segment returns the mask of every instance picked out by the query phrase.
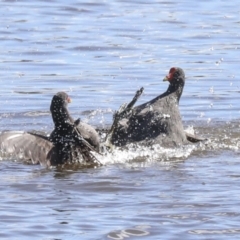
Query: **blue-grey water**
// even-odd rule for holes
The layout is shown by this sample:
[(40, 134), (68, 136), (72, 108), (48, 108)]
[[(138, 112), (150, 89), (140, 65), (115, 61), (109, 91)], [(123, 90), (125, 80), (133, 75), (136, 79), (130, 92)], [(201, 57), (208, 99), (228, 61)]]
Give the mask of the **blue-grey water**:
[(17, 161), (5, 159), (0, 162), (0, 239), (23, 240), (38, 239), (45, 240), (106, 239), (240, 239), (240, 184), (240, 111), (239, 107), (240, 95), (240, 2), (216, 0), (209, 1), (139, 0), (126, 1), (122, 0), (68, 0), (38, 0), (34, 1), (20, 0), (1, 0), (0, 5), (0, 130), (38, 130), (49, 132), (53, 127), (49, 110), (51, 98), (58, 91), (67, 91), (73, 101), (68, 108), (74, 117), (100, 128), (108, 128), (112, 122), (112, 115), (121, 104), (130, 100), (137, 89), (143, 86), (145, 90), (138, 104), (145, 102), (165, 91), (167, 85), (161, 81), (172, 66), (184, 68), (187, 78), (180, 104), (180, 109), (186, 130), (208, 139), (200, 144), (186, 146), (176, 149), (164, 149), (159, 146), (145, 147), (138, 148), (134, 146), (127, 151), (116, 150), (111, 154), (99, 158), (104, 165), (99, 168), (76, 170), (45, 169), (41, 166), (27, 165)]

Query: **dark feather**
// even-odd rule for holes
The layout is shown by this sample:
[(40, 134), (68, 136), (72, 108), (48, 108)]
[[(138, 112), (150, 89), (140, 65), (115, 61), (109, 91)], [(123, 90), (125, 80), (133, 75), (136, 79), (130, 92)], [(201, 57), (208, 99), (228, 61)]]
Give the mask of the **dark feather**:
[(184, 130), (180, 113), (178, 106), (180, 98), (181, 97), (185, 82), (185, 74), (181, 68), (171, 68), (168, 76), (164, 80), (169, 80), (169, 86), (167, 91), (148, 102), (145, 103), (134, 108), (122, 117), (114, 128), (111, 139), (112, 144), (119, 146), (123, 146), (129, 143), (137, 143), (152, 144), (157, 143), (162, 145), (171, 146), (187, 143), (188, 140)]

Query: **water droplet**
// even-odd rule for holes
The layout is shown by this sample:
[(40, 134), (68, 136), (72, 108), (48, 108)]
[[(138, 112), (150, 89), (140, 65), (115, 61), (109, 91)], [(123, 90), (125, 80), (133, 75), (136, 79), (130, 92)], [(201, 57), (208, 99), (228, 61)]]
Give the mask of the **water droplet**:
[(209, 92), (213, 94), (214, 92), (214, 88), (212, 87), (214, 86), (210, 87)]

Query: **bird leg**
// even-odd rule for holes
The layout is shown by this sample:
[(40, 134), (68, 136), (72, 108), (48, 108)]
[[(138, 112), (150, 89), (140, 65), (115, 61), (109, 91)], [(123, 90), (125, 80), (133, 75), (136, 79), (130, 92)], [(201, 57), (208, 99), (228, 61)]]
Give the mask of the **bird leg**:
[(144, 89), (143, 87), (136, 91), (135, 95), (132, 100), (132, 101), (127, 104), (125, 103), (120, 106), (119, 110), (114, 113), (113, 118), (113, 123), (105, 139), (104, 145), (111, 150), (113, 149), (112, 141), (111, 141), (113, 133), (115, 129), (118, 125), (119, 121), (125, 117), (131, 112), (134, 105), (142, 94)]

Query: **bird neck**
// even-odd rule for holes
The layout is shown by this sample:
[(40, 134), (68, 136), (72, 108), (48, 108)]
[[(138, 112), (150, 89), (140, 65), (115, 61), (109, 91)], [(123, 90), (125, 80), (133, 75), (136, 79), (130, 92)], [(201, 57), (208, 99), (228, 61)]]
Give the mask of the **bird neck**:
[(183, 91), (184, 86), (184, 82), (182, 81), (178, 82), (174, 84), (173, 82), (171, 85), (171, 82), (166, 92), (165, 93), (166, 95), (170, 94), (175, 93), (178, 103), (179, 101)]
[(52, 113), (52, 118), (54, 123), (56, 127), (58, 126), (62, 126), (66, 124), (70, 124), (74, 122), (73, 118), (71, 117), (67, 108), (63, 106), (64, 107), (56, 108), (58, 109), (54, 109), (50, 112)]

